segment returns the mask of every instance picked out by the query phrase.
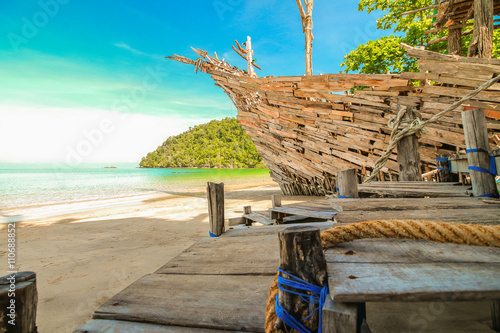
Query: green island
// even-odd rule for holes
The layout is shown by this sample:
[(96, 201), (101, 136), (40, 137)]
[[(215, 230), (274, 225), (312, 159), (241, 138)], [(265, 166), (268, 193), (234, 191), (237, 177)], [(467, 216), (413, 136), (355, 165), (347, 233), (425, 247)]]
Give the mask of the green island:
[(235, 118), (228, 118), (220, 120), (213, 120), (208, 123), (195, 126), (191, 128), (187, 131), (178, 135), (169, 137), (165, 142), (154, 151), (147, 154), (140, 162), (140, 166), (146, 168), (238, 168), (267, 168), (250, 137), (246, 134), (241, 125)]

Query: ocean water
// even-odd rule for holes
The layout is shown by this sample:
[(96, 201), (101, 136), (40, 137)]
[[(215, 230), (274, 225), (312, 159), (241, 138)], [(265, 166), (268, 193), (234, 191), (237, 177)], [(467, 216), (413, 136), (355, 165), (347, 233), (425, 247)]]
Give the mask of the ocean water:
[(82, 165), (77, 168), (73, 168), (44, 165), (0, 165), (0, 209), (7, 210), (23, 207), (79, 202), (93, 200), (123, 198), (144, 194), (161, 193), (180, 194), (192, 191), (203, 191), (207, 181), (230, 183), (237, 183), (241, 181), (264, 182), (270, 179), (268, 170), (258, 169), (149, 169), (137, 168), (137, 164), (114, 164), (115, 168), (105, 168), (101, 165)]

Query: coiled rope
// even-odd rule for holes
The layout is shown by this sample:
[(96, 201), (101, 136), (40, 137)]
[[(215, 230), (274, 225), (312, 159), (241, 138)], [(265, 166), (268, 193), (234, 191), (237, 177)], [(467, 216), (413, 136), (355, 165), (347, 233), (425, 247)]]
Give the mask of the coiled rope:
[[(500, 247), (500, 226), (495, 226), (464, 224), (444, 222), (436, 222), (413, 220), (390, 220), (388, 221), (377, 220), (366, 222), (349, 224), (333, 227), (327, 230), (321, 232), (322, 246), (324, 251), (338, 244), (360, 239), (377, 238), (391, 238), (435, 241), (444, 243), (496, 247)], [(275, 324), (277, 319), (276, 312), (275, 298), (278, 293), (278, 273), (269, 291), (269, 297), (267, 303), (265, 329), (266, 333), (277, 332), (284, 332), (275, 328)]]
[(376, 161), (375, 166), (370, 176), (365, 179), (363, 183), (369, 182), (377, 176), (380, 170), (384, 167), (392, 152), (397, 145), (397, 142), (403, 138), (417, 133), (421, 133), (427, 125), (436, 121), (446, 114), (446, 113), (455, 109), (463, 103), (473, 98), (481, 92), (485, 90), (500, 80), (500, 74), (482, 84), (476, 89), (472, 91), (462, 98), (452, 104), (444, 110), (436, 114), (429, 119), (422, 122), (418, 121), (407, 124), (404, 127), (400, 128), (400, 122), (406, 112), (406, 110), (402, 108), (399, 109), (396, 119), (391, 122), (395, 125), (392, 130), (389, 144), (383, 155)]

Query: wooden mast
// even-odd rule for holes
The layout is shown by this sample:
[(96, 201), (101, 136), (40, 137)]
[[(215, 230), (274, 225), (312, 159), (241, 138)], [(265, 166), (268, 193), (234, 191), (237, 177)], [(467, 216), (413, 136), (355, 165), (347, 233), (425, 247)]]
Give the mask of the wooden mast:
[(306, 75), (312, 75), (312, 43), (314, 39), (312, 32), (312, 16), (314, 0), (304, 0), (305, 4), (305, 11), (303, 6), (302, 0), (296, 0), (300, 12), (303, 32), (305, 33), (305, 57), (306, 71)]

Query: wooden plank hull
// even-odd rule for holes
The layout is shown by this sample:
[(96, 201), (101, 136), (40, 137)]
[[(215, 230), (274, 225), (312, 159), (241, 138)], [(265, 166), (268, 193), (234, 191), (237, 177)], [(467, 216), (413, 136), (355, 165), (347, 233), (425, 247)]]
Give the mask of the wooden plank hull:
[[(500, 72), (500, 60), (492, 59), (487, 65), (470, 58), (450, 57), (412, 48), (409, 52), (411, 56), (419, 58), (421, 73), (383, 74), (332, 74), (305, 76), (252, 78), (237, 70), (232, 71), (209, 62), (204, 63), (205, 71), (212, 75), (216, 85), (222, 88), (234, 103), (238, 111), (238, 119), (249, 136), (253, 139), (259, 152), (269, 168), (273, 179), (278, 182), (285, 195), (322, 195), (335, 192), (337, 172), (348, 168), (357, 168), (361, 179), (370, 174), (378, 158), (384, 153), (390, 140), (391, 129), (388, 124), (401, 107), (413, 106), (421, 113), (421, 120), (425, 121)], [(423, 173), (436, 168), (436, 155), (441, 154), (453, 154), (465, 149), (465, 142), (460, 112), (468, 108), (486, 108), (488, 120), (487, 124), (490, 137), (500, 132), (500, 93), (498, 83), (426, 127), (426, 133), (418, 140)], [(397, 153), (393, 153), (385, 167), (380, 171), (378, 180), (398, 180)]]

